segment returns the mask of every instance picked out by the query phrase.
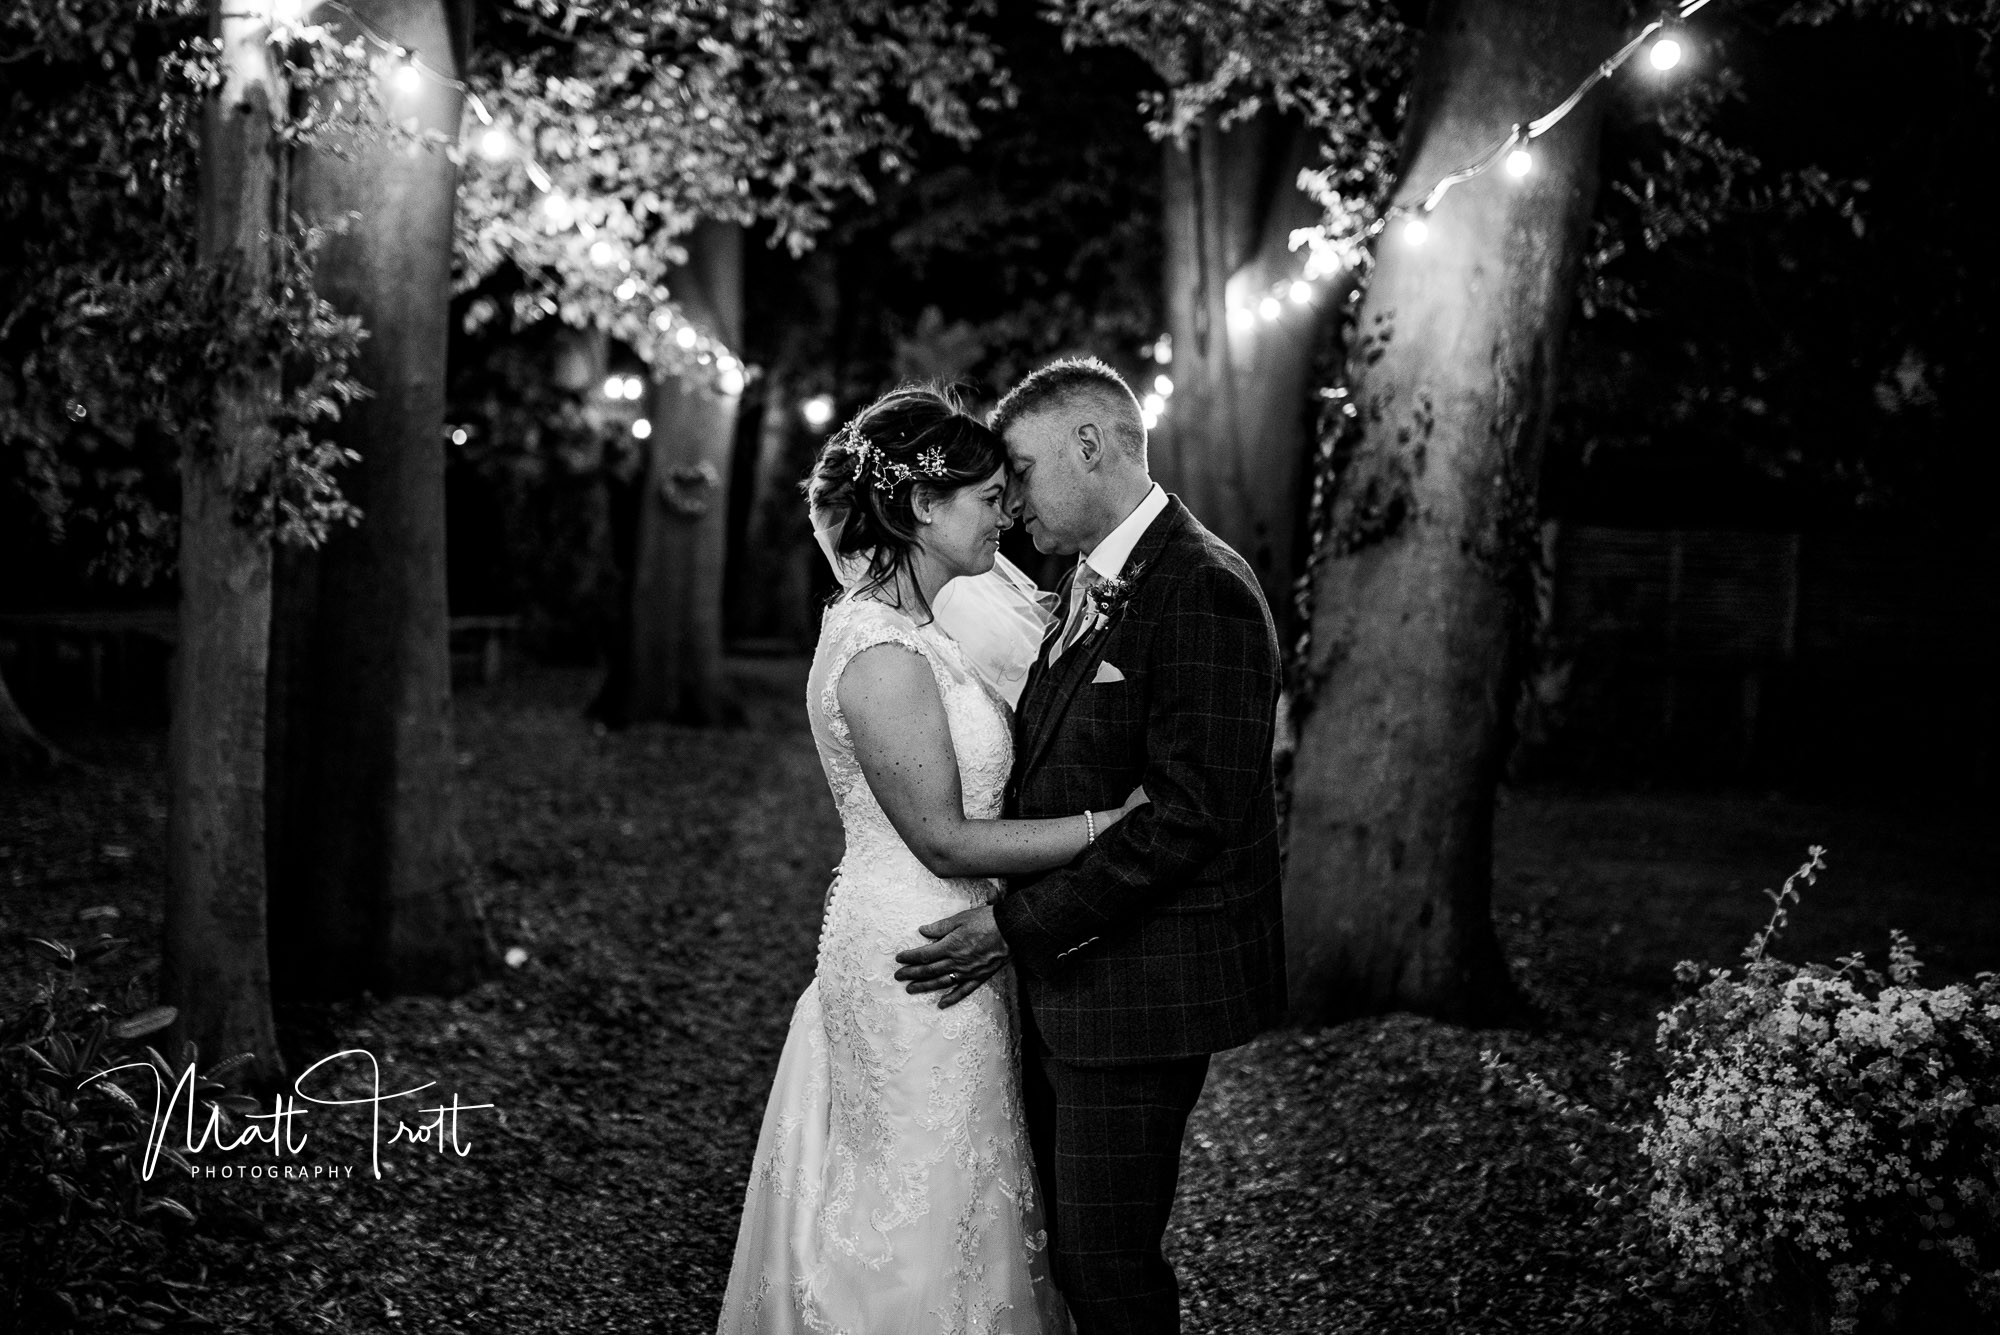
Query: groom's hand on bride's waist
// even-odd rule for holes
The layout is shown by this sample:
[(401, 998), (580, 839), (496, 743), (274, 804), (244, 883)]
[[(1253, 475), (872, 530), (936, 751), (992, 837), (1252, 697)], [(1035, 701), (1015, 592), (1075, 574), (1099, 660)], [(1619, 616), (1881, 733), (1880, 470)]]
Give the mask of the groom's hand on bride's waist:
[(997, 926), (991, 906), (979, 906), (917, 928), (930, 944), (905, 950), (895, 956), (901, 966), (894, 975), (912, 993), (941, 992), (939, 1007), (948, 1007), (970, 995), (1008, 961), (1008, 946)]

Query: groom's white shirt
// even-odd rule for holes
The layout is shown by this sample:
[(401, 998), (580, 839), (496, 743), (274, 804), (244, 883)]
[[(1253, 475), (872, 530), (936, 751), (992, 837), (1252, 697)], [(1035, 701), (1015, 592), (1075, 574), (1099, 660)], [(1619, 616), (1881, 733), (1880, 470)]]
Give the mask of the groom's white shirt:
[(1156, 481), (1131, 513), (1104, 538), (1088, 556), (1079, 555), (1079, 575), (1083, 564), (1088, 563), (1100, 577), (1116, 578), (1120, 576), (1126, 563), (1141, 537), (1154, 519), (1167, 508), (1168, 495)]

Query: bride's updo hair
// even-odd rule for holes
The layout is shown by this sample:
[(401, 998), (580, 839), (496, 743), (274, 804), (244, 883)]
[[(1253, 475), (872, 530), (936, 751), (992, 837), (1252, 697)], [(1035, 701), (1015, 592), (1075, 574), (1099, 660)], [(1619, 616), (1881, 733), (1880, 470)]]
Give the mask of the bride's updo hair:
[(930, 499), (943, 500), (964, 487), (984, 481), (1006, 461), (1001, 437), (964, 410), (949, 391), (929, 386), (904, 385), (870, 403), (824, 443), (803, 486), (816, 527), (836, 521), (833, 545), (839, 557), (866, 557), (869, 563), (857, 590), (877, 589), (891, 583), (899, 570), (907, 569), (917, 549), (920, 526), (914, 511), (914, 496), (921, 487)]

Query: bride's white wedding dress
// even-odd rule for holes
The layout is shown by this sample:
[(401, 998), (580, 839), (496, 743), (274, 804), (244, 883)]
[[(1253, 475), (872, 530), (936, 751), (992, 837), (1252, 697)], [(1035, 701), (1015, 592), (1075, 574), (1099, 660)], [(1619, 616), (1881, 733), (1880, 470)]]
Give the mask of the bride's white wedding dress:
[(1009, 966), (953, 1008), (938, 1008), (936, 993), (912, 995), (894, 977), (896, 952), (923, 943), (917, 926), (996, 899), (1001, 886), (990, 878), (937, 878), (907, 848), (878, 805), (857, 762), (835, 688), (853, 656), (870, 646), (891, 642), (919, 652), (932, 668), (946, 711), (968, 817), (998, 817), (1013, 756), (1009, 712), (950, 636), (871, 599), (847, 599), (827, 609), (807, 688), (812, 733), (845, 830), (845, 849), (821, 929), (815, 978), (797, 1002), (760, 1133), (718, 1331), (724, 1335), (1064, 1335), (1070, 1326), (1047, 1272), (1041, 1206), (1021, 1102), (1014, 974)]

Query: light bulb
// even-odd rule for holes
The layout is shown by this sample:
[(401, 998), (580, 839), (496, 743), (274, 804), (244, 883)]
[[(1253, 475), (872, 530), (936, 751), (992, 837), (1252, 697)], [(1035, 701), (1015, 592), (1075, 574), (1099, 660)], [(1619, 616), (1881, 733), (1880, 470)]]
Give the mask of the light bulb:
[(402, 63), (394, 72), (393, 79), (396, 89), (405, 94), (414, 94), (421, 88), (422, 76), (415, 63)]
[(644, 394), (644, 384), (641, 378), (636, 376), (629, 376), (624, 379), (623, 386), (624, 398), (636, 401)]
[(604, 381), (603, 390), (605, 397), (615, 400), (624, 398), (624, 381), (622, 377), (616, 376), (611, 376)]
[(1660, 39), (1654, 43), (1649, 52), (1649, 59), (1654, 68), (1661, 71), (1671, 70), (1681, 62), (1684, 52), (1682, 45), (1676, 38), (1669, 36)]
[(1159, 413), (1154, 410), (1142, 408), (1142, 421), (1146, 429), (1150, 431), (1157, 426), (1159, 419)]
[(671, 312), (663, 309), (656, 312), (651, 321), (657, 330), (664, 332), (672, 326), (672, 317)]
[(1228, 323), (1231, 329), (1240, 332), (1249, 328), (1254, 323), (1254, 313), (1247, 309), (1237, 306), (1231, 306), (1228, 312)]
[(512, 144), (506, 132), (494, 126), (485, 130), (480, 136), (479, 145), (482, 155), (491, 160), (496, 160), (506, 157)]
[(1302, 280), (1297, 280), (1292, 283), (1289, 290), (1290, 297), (1293, 302), (1303, 305), (1310, 301), (1314, 290), (1310, 284)]
[(622, 301), (630, 301), (637, 292), (637, 285), (635, 281), (628, 279), (620, 284), (615, 290), (616, 297)]
[(1169, 376), (1162, 374), (1156, 377), (1154, 384), (1155, 391), (1164, 398), (1172, 395), (1174, 389), (1173, 382)]
[(462, 428), (454, 428), (450, 434), (451, 442), (455, 445), (462, 446), (466, 444), (468, 439), (468, 433)]
[(1149, 393), (1142, 399), (1142, 411), (1156, 418), (1163, 410), (1165, 406), (1165, 400), (1163, 396), (1157, 393)]
[(732, 396), (741, 394), (745, 386), (745, 377), (740, 367), (732, 363), (722, 367), (719, 382), (724, 394)]
[(652, 433), (652, 424), (647, 418), (638, 418), (633, 421), (630, 429), (633, 436), (640, 440), (648, 439)]
[(1532, 171), (1534, 163), (1532, 155), (1527, 149), (1517, 147), (1508, 154), (1505, 165), (1509, 174), (1517, 179), (1524, 178)]
[(682, 325), (676, 334), (676, 343), (683, 349), (692, 349), (698, 341), (698, 335), (695, 329), (689, 325)]
[(549, 193), (542, 202), (542, 209), (548, 223), (556, 230), (566, 229), (574, 220), (574, 209), (567, 197), (560, 193)]
[(1277, 319), (1282, 312), (1282, 305), (1275, 296), (1266, 296), (1259, 303), (1258, 312), (1264, 320), (1269, 321)]
[(592, 262), (601, 266), (610, 264), (616, 257), (617, 253), (616, 248), (610, 241), (600, 240), (592, 244), (588, 253)]
[(1170, 364), (1172, 360), (1172, 340), (1170, 334), (1162, 334), (1153, 345), (1152, 356), (1156, 363), (1163, 365)]
[(1406, 242), (1414, 246), (1420, 246), (1425, 242), (1428, 236), (1428, 223), (1421, 217), (1413, 217), (1406, 222), (1403, 229), (1403, 235)]
[(831, 421), (834, 413), (834, 405), (831, 397), (823, 394), (806, 399), (801, 406), (802, 416), (809, 425), (815, 428), (823, 428)]

